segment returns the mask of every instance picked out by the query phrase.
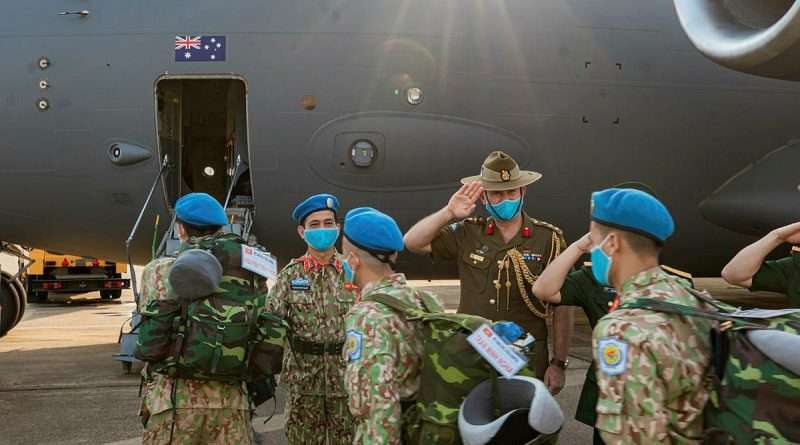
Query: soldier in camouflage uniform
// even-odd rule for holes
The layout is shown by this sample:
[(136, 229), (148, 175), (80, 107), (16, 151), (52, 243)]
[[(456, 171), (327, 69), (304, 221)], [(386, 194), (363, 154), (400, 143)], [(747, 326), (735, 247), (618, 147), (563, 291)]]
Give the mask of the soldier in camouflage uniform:
[[(594, 329), (599, 319), (615, 309), (618, 304), (616, 289), (609, 285), (603, 286), (593, 276), (591, 262), (586, 262), (581, 269), (571, 272), (574, 264), (592, 247), (588, 234), (571, 245), (548, 266), (533, 286), (533, 292), (541, 299), (559, 305), (581, 307), (585, 313), (591, 328)], [(596, 407), (598, 396), (598, 389), (596, 377), (596, 366), (594, 360), (587, 371), (577, 408), (575, 419), (593, 428), (597, 419)], [(661, 269), (681, 280), (688, 280), (684, 284), (691, 287), (692, 275), (661, 264)], [(616, 185), (615, 188), (629, 188), (643, 191), (655, 197), (654, 191), (648, 186), (641, 183), (627, 182)], [(593, 445), (603, 445), (599, 430), (593, 429)]]
[[(227, 382), (174, 378), (161, 373), (149, 372), (149, 364), (145, 371), (147, 379), (147, 388), (139, 413), (145, 428), (142, 444), (253, 444), (250, 400), (245, 385), (241, 382)], [(176, 203), (177, 231), (182, 242), (200, 241), (215, 234), (228, 222), (221, 205), (211, 196), (201, 193), (193, 193), (183, 197)], [(168, 275), (173, 258), (155, 259), (145, 267), (141, 292), (141, 298), (145, 303), (153, 299), (164, 299), (169, 293)]]
[(669, 302), (692, 307), (701, 307), (702, 303), (687, 290), (686, 283), (677, 281), (657, 266), (661, 247), (674, 230), (674, 223), (667, 209), (656, 198), (637, 190), (612, 188), (592, 194), (590, 231), (586, 245), (591, 245), (592, 274), (602, 286), (612, 285), (618, 292), (618, 308), (599, 320), (593, 334), (593, 349), (598, 368), (597, 379), (599, 390), (597, 427), (605, 443), (610, 445), (625, 444), (701, 444), (703, 437), (703, 410), (709, 398), (708, 376), (710, 357), (709, 331), (711, 327), (708, 320), (628, 307), (638, 299)]
[(293, 217), (298, 223), (298, 235), (308, 243), (308, 252), (303, 256), (293, 260), (281, 271), (269, 297), (270, 311), (289, 323), (289, 349), (286, 353), (280, 384), (288, 390), (285, 431), (290, 444), (304, 445), (317, 444), (351, 444), (353, 435), (353, 420), (348, 411), (346, 395), (343, 385), (345, 362), (341, 353), (344, 343), (344, 318), (356, 300), (354, 286), (345, 282), (342, 257), (335, 249), (334, 244), (339, 234), (339, 226), (336, 221), (337, 199), (331, 195), (316, 195), (307, 199), (294, 210)]
[[(753, 291), (765, 291), (781, 293), (787, 295), (791, 307), (800, 307), (800, 245), (800, 221), (774, 230), (764, 237), (740, 251), (725, 267), (722, 271), (722, 277), (729, 283), (747, 288)], [(784, 243), (795, 244), (791, 250), (791, 255), (777, 260), (764, 261), (767, 255), (776, 248)]]
[[(354, 306), (346, 318), (347, 340), (344, 352), (348, 362), (345, 374), (345, 384), (349, 399), (349, 410), (357, 420), (353, 444), (401, 444), (404, 425), (404, 409), (412, 405), (419, 389), (422, 348), (421, 322), (407, 320), (389, 307), (373, 301), (362, 301)], [(420, 295), (407, 285), (404, 275), (392, 271), (398, 252), (403, 250), (402, 234), (392, 218), (373, 209), (361, 208), (348, 213), (344, 227), (343, 253), (346, 261), (345, 268), (353, 281), (362, 289), (362, 300), (370, 295), (384, 294), (422, 309), (424, 308)], [(443, 306), (441, 300), (431, 295), (434, 304), (440, 310)]]

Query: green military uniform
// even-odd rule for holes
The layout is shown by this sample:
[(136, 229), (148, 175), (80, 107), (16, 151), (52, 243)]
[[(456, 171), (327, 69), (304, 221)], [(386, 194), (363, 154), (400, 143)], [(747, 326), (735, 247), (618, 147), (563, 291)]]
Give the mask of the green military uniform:
[(351, 444), (353, 439), (353, 420), (348, 410), (344, 381), (344, 370), (346, 363), (341, 353), (344, 345), (344, 326), (345, 316), (355, 302), (356, 294), (353, 286), (346, 284), (341, 255), (335, 252), (332, 263), (320, 264), (309, 255), (293, 260), (281, 271), (269, 297), (270, 310), (289, 324), (289, 348), (285, 356), (280, 383), (289, 392), (286, 413), (286, 434), (290, 444)]
[(711, 326), (708, 320), (625, 306), (640, 298), (702, 308), (701, 302), (687, 290), (685, 281), (675, 279), (659, 268), (652, 268), (629, 277), (621, 288), (619, 309), (610, 313), (599, 321), (593, 332), (593, 349), (598, 368), (597, 374), (599, 390), (597, 427), (601, 432), (604, 442), (610, 445), (627, 444), (647, 445), (659, 443), (682, 444), (701, 444), (703, 436), (703, 409), (709, 397), (708, 375), (711, 352), (709, 334)]
[[(586, 262), (582, 268), (568, 275), (560, 291), (561, 299), (560, 305), (581, 307), (586, 315), (591, 328), (594, 329), (600, 319), (606, 315), (613, 306), (618, 293), (612, 286), (603, 286), (595, 280), (591, 268), (591, 262)], [(597, 418), (596, 408), (598, 397), (598, 390), (596, 372), (596, 364), (594, 360), (588, 369), (576, 411), (575, 419), (594, 428)], [(661, 268), (666, 272), (682, 280), (687, 280), (686, 284), (693, 287), (691, 274), (662, 265)], [(602, 440), (595, 429), (594, 444), (603, 444)]]
[[(354, 306), (346, 318), (347, 344), (344, 352), (348, 360), (345, 375), (345, 384), (349, 397), (349, 409), (356, 419), (356, 428), (353, 444), (364, 445), (368, 444), (401, 445), (404, 418), (401, 405), (414, 400), (420, 387), (420, 372), (422, 364), (423, 342), (421, 335), (422, 322), (408, 319), (386, 305), (367, 300), (371, 294), (384, 294), (425, 310), (420, 294), (407, 285), (404, 275), (398, 273), (366, 284), (362, 292), (362, 301)], [(441, 300), (433, 294), (429, 294), (439, 308), (427, 308), (433, 310), (444, 308)]]
[(760, 267), (758, 271), (752, 278), (751, 291), (765, 291), (781, 293), (785, 294), (789, 298), (790, 306), (795, 307), (800, 307), (800, 247), (794, 246), (791, 252), (791, 256), (777, 260), (769, 261), (765, 261)]
[(505, 320), (514, 321), (538, 340), (534, 344), (536, 374), (541, 380), (549, 363), (548, 357), (546, 315), (550, 313), (549, 305), (538, 300), (531, 291), (532, 284), (545, 268), (566, 246), (562, 231), (551, 224), (534, 219), (522, 212), (523, 227), (507, 244), (491, 218), (475, 217), (444, 227), (431, 243), (433, 260), (457, 260), (461, 285), (461, 296), (458, 312), (482, 316), (491, 320)]
[[(146, 370), (148, 381), (140, 412), (144, 422), (143, 444), (163, 444), (168, 443), (195, 444), (253, 444), (252, 415), (249, 396), (244, 382), (227, 382), (181, 378), (174, 378), (161, 373), (151, 373)], [(174, 258), (162, 258), (151, 261), (143, 270), (141, 298), (145, 303), (151, 300), (165, 298), (170, 292), (168, 277)], [(225, 250), (233, 257), (240, 254), (240, 244), (235, 235), (229, 234), (218, 237)], [(250, 290), (252, 285), (240, 277), (223, 276), (223, 282), (229, 291)], [(190, 244), (201, 244), (213, 238), (210, 236), (190, 239)], [(259, 292), (266, 292), (266, 279), (259, 283)], [(248, 271), (242, 275), (253, 275)]]

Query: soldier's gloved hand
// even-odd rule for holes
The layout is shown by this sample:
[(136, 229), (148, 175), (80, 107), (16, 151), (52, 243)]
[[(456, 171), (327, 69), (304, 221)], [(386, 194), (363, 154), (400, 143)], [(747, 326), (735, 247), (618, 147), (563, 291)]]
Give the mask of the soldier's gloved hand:
[(507, 322), (498, 322), (493, 326), (493, 330), (505, 341), (510, 344), (512, 344), (518, 340), (522, 335), (525, 331), (520, 326), (515, 323), (511, 322)]

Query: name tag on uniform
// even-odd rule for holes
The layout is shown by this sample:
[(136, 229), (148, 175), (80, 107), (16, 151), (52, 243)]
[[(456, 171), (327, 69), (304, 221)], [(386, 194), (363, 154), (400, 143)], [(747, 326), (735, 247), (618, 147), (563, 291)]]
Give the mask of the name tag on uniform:
[(613, 287), (609, 286), (604, 286), (603, 288), (603, 292), (615, 295), (617, 294), (617, 290)]
[(307, 278), (298, 277), (290, 281), (290, 290), (310, 290), (310, 280)]
[(484, 324), (467, 337), (467, 342), (476, 349), (485, 360), (490, 364), (504, 377), (510, 377), (516, 375), (527, 362), (527, 358), (514, 350), (492, 330), (488, 324)]
[(485, 257), (481, 255), (473, 253), (472, 252), (469, 256), (472, 261), (473, 259), (473, 263), (479, 262), (483, 262), (485, 259)]
[(241, 258), (242, 256), (241, 267), (259, 275), (273, 282), (277, 280), (277, 261), (275, 257), (269, 253), (263, 252), (247, 245), (242, 245)]

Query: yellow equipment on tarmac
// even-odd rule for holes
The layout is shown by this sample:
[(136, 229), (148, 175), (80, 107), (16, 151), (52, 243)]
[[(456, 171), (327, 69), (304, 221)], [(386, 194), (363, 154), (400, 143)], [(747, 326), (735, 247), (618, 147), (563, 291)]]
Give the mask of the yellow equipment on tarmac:
[(130, 287), (130, 279), (122, 278), (122, 274), (127, 272), (127, 264), (85, 257), (49, 252), (39, 249), (32, 249), (28, 256), (34, 261), (23, 275), (29, 303), (39, 303), (47, 300), (48, 292), (65, 293), (71, 294), (98, 291), (103, 299), (116, 299), (121, 297), (122, 290)]

